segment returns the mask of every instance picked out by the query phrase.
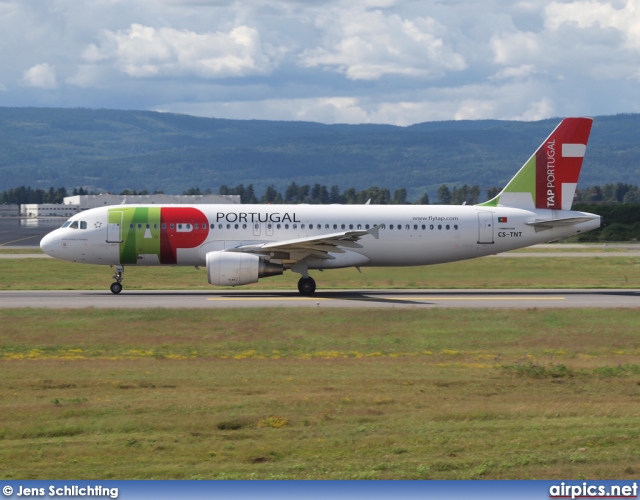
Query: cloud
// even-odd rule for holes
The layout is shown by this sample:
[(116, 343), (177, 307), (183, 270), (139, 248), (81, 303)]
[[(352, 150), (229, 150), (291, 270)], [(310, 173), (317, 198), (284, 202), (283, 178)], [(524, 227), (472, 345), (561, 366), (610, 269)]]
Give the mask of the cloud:
[(307, 67), (323, 67), (345, 74), (350, 80), (376, 80), (386, 75), (410, 77), (438, 77), (449, 71), (460, 71), (466, 68), (464, 57), (448, 47), (440, 34), (446, 30), (432, 18), (426, 17), (404, 18), (397, 14), (391, 14), (378, 10), (369, 11), (361, 8), (334, 9), (320, 13), (316, 25), (324, 34), (321, 46), (305, 50), (300, 56), (301, 64)]
[(43, 89), (53, 89), (57, 87), (57, 83), (55, 70), (49, 63), (41, 63), (30, 68), (23, 73), (23, 77), (21, 81), (21, 84), (28, 87), (33, 87)]
[(83, 53), (84, 60), (89, 63), (100, 63), (106, 61), (113, 61), (114, 66), (123, 73), (135, 78), (162, 76), (196, 76), (206, 78), (216, 78), (237, 77), (269, 73), (273, 66), (272, 58), (275, 54), (269, 54), (269, 49), (262, 46), (259, 33), (256, 29), (246, 26), (238, 26), (227, 32), (213, 32), (197, 33), (192, 31), (169, 28), (156, 29), (152, 27), (133, 23), (128, 29), (115, 32), (106, 30), (103, 43), (99, 46), (92, 43)]
[(593, 0), (564, 3), (552, 2), (545, 8), (546, 18), (546, 26), (552, 30), (559, 30), (565, 25), (573, 25), (583, 29), (595, 27), (602, 30), (611, 29), (618, 31), (623, 37), (625, 41), (624, 46), (631, 50), (640, 51), (640, 7), (636, 0), (629, 0), (620, 8), (616, 8), (612, 3)]
[(486, 2), (418, 0), (258, 0), (243, 2), (223, 0), (107, 0), (27, 2), (20, 0), (0, 0), (0, 50), (4, 56), (0, 71), (0, 105), (155, 109), (227, 118), (300, 119), (325, 122), (409, 124), (428, 120), (490, 118), (531, 120), (560, 115), (597, 115), (640, 110), (640, 7), (637, 0), (496, 0)]

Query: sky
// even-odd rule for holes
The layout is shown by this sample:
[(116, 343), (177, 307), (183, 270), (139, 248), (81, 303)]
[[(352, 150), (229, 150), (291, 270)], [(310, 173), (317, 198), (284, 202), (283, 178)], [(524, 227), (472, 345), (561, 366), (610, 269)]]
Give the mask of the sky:
[(427, 121), (477, 119), (535, 120), (567, 116), (595, 116), (640, 111), (640, 0), (476, 0), (241, 0), (0, 0), (0, 106), (131, 109), (170, 112), (217, 118), (312, 121), (324, 123), (380, 123), (404, 126)]

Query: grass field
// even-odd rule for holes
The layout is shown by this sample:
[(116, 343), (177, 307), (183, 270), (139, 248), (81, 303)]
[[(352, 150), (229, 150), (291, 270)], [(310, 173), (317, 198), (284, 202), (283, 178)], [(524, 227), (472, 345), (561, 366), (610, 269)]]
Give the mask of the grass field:
[[(459, 310), (257, 309), (197, 310), (0, 310), (0, 476), (6, 479), (210, 478), (215, 479), (443, 479), (550, 478), (633, 479), (640, 471), (640, 454), (635, 443), (640, 434), (640, 343), (638, 310)], [(640, 262), (636, 257), (584, 257), (578, 258), (485, 258), (451, 264), (415, 268), (344, 270), (314, 273), (319, 288), (640, 288)], [(51, 259), (1, 259), (0, 289), (106, 289), (112, 280), (110, 268), (67, 263)], [(192, 268), (128, 268), (125, 273), (125, 289), (218, 289), (207, 284), (205, 271)], [(295, 288), (298, 275), (287, 273), (246, 288)]]
[[(320, 289), (353, 288), (531, 288), (640, 288), (640, 257), (603, 257), (595, 256), (576, 258), (554, 258), (542, 257), (512, 258), (490, 257), (439, 265), (404, 268), (362, 268), (362, 274), (353, 268), (312, 273)], [(108, 289), (112, 281), (112, 270), (107, 266), (77, 264), (51, 259), (0, 259), (0, 290), (21, 289)], [(192, 267), (145, 267), (125, 266), (124, 289), (221, 289), (208, 284), (205, 270)], [(250, 289), (296, 289), (299, 274), (288, 271), (282, 276), (267, 278), (243, 288)]]
[(0, 310), (0, 444), (0, 475), (6, 479), (84, 478), (341, 479), (599, 478), (632, 479), (639, 474), (640, 341), (637, 310), (405, 310), (401, 311), (248, 309), (244, 310), (19, 310)]

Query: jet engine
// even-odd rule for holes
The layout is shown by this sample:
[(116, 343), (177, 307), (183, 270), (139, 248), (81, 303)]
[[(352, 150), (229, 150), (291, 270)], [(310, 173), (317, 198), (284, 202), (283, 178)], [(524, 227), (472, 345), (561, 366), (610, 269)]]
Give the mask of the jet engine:
[(206, 254), (206, 264), (208, 280), (209, 284), (224, 286), (234, 286), (243, 285), (256, 282), (261, 278), (283, 274), (283, 265), (273, 264), (256, 255), (246, 253), (236, 252), (213, 251)]

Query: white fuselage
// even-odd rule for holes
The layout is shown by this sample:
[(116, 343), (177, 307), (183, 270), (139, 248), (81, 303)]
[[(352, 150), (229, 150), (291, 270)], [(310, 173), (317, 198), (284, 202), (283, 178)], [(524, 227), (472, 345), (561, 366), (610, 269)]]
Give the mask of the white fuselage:
[[(45, 236), (40, 246), (47, 254), (67, 261), (109, 265), (179, 265), (204, 266), (208, 252), (229, 250), (239, 247), (321, 236), (352, 230), (368, 230), (380, 225), (376, 234), (367, 234), (349, 248), (324, 259), (306, 256), (309, 269), (361, 266), (413, 266), (450, 262), (493, 254), (554, 240), (600, 227), (600, 216), (580, 212), (476, 206), (399, 205), (197, 205), (186, 207), (181, 205), (159, 206), (124, 205), (91, 209), (74, 216), (62, 227)], [(564, 226), (550, 227), (534, 227), (526, 223), (569, 218), (583, 216), (589, 220)], [(275, 251), (271, 257), (276, 261), (281, 260), (287, 269), (291, 263), (305, 256), (288, 255), (284, 260)]]

